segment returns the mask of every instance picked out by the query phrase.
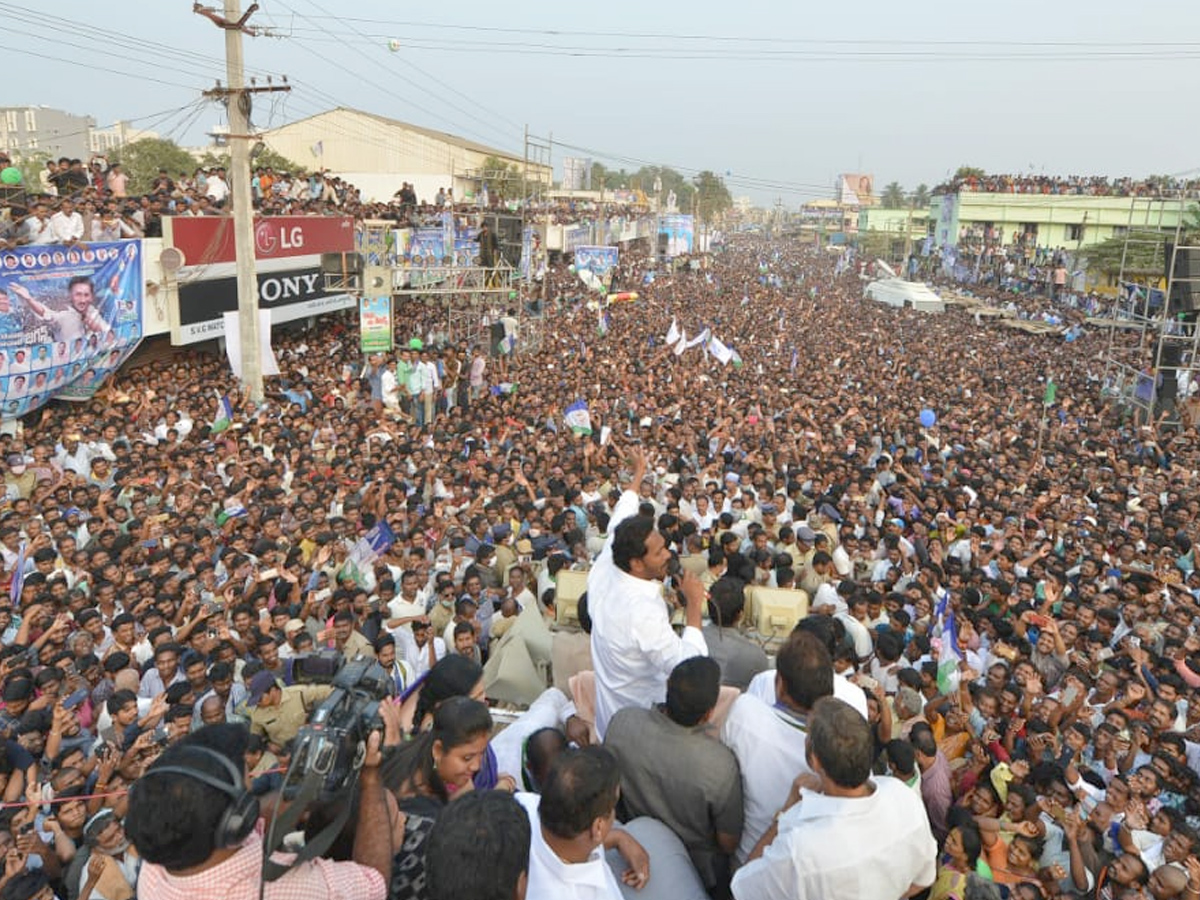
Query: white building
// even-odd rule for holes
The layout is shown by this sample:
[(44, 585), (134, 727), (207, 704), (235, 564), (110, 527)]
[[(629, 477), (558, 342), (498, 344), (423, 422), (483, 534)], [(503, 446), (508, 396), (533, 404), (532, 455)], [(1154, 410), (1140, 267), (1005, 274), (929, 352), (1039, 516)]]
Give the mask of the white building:
[(133, 128), (128, 121), (120, 121), (106, 128), (93, 128), (90, 133), (89, 140), (91, 152), (108, 156), (113, 155), (124, 145), (143, 139), (157, 139), (160, 135), (156, 132)]
[[(432, 201), (439, 189), (453, 187), (455, 198), (471, 197), (482, 187), (481, 168), (487, 156), (494, 156), (523, 172), (524, 156), (434, 130), (354, 109), (340, 107), (266, 132), (262, 139), (272, 149), (298, 164), (330, 171), (358, 187), (366, 200), (389, 200), (405, 181), (413, 184), (419, 200)], [(550, 185), (552, 178), (551, 167), (529, 163), (529, 177)]]

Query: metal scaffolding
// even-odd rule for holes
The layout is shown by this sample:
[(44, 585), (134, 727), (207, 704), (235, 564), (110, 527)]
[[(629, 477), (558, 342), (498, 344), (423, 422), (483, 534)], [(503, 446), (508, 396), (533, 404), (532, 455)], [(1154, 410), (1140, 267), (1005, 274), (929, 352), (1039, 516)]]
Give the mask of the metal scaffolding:
[[(394, 304), (432, 304), (446, 309), (446, 338), (452, 343), (479, 345), (494, 350), (490, 329), (519, 298), (518, 271), (501, 258), (495, 267), (454, 265), (448, 257), (443, 263), (425, 264), (417, 256), (410, 262), (399, 259), (392, 248), (390, 235), (396, 224), (385, 220), (368, 220), (363, 223), (359, 254), (342, 254), (342, 266), (337, 271), (325, 270), (325, 290), (359, 296), (390, 296)], [(518, 353), (524, 348), (524, 335), (519, 330)]]
[(1200, 300), (1200, 272), (1193, 272), (1183, 263), (1200, 254), (1198, 236), (1189, 232), (1186, 219), (1191, 200), (1159, 197), (1131, 197), (1116, 295), (1107, 316), (1110, 332), (1104, 360), (1103, 397), (1111, 403), (1148, 419), (1164, 413), (1173, 418), (1178, 397), (1186, 396), (1200, 381), (1200, 333), (1192, 300), (1194, 290)]

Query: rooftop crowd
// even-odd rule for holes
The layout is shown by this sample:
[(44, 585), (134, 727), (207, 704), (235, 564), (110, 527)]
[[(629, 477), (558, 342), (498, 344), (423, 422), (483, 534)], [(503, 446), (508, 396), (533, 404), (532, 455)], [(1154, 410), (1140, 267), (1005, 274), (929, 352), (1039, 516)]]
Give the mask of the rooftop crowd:
[[(195, 350), (118, 373), (92, 403), (51, 405), (0, 438), (5, 496), (0, 529), (0, 731), (0, 843), (5, 859), (0, 899), (257, 896), (261, 829), (299, 729), (325, 692), (294, 681), (290, 659), (318, 648), (379, 659), (405, 703), (383, 703), (383, 735), (369, 741), (344, 840), (266, 887), (266, 897), (527, 898), (1042, 897), (1200, 897), (1200, 673), (1197, 442), (1163, 420), (1135, 426), (1100, 403), (1097, 366), (1108, 336), (1083, 329), (1074, 343), (1007, 330), (955, 310), (929, 316), (863, 301), (860, 281), (811, 248), (742, 239), (703, 265), (665, 268), (625, 251), (615, 281), (640, 297), (608, 308), (603, 330), (566, 265), (550, 268), (543, 339), (502, 357), (495, 346), (440, 346), (445, 310), (417, 303), (396, 310), (397, 352), (362, 360), (355, 319), (342, 313), (272, 338), (282, 371), (260, 406), (241, 395), (222, 358)], [(803, 588), (810, 613), (767, 647), (745, 629), (758, 587)], [(550, 628), (564, 571), (589, 569), (582, 634)], [(383, 521), (396, 539), (368, 563), (355, 555), (359, 537)], [(693, 338), (708, 329), (741, 358), (726, 366)], [(592, 434), (567, 426), (567, 406), (586, 401)], [(219, 396), (232, 398), (232, 427), (217, 426)], [(1047, 375), (1059, 386), (1051, 407), (1042, 405)], [(500, 731), (497, 702), (519, 713)]]
[(1133, 197), (1181, 196), (1196, 197), (1200, 194), (1200, 181), (1165, 176), (1142, 179), (1123, 177), (1072, 175), (1060, 176), (1028, 173), (1008, 175), (986, 174), (971, 174), (954, 177), (935, 189), (934, 193), (953, 193), (961, 191), (987, 193)]

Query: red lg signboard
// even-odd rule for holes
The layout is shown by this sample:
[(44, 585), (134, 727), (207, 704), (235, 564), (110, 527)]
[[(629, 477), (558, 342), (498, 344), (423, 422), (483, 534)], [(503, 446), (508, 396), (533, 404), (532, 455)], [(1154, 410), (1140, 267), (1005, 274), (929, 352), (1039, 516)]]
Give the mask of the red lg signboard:
[[(348, 216), (274, 216), (256, 219), (254, 225), (256, 259), (261, 260), (317, 255), (327, 253), (353, 252), (355, 248), (355, 233), (353, 219)], [(183, 265), (192, 266), (234, 262), (236, 258), (233, 219), (229, 217), (204, 216), (200, 217), (171, 217), (164, 220), (164, 236), (168, 245), (177, 248), (183, 255)]]

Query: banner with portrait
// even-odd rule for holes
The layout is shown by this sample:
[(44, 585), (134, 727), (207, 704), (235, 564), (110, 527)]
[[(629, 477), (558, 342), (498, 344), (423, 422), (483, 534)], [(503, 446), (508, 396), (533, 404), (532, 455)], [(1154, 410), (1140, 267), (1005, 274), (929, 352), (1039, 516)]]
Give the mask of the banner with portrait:
[(143, 337), (142, 306), (144, 288), (142, 242), (137, 240), (81, 245), (35, 245), (0, 252), (0, 418), (11, 419), (39, 408), (51, 399), (86, 400), (92, 397), (110, 373), (122, 364)]
[(367, 297), (360, 297), (360, 344), (363, 355), (391, 351), (393, 347), (392, 303), (390, 296)]
[(619, 249), (614, 246), (580, 246), (574, 251), (574, 264), (576, 272), (585, 285), (594, 290), (607, 290), (611, 282), (613, 272), (617, 265), (619, 257)]
[(665, 244), (665, 256), (674, 257), (691, 254), (694, 244), (694, 221), (692, 215), (679, 214), (659, 216), (659, 225), (660, 245)]

